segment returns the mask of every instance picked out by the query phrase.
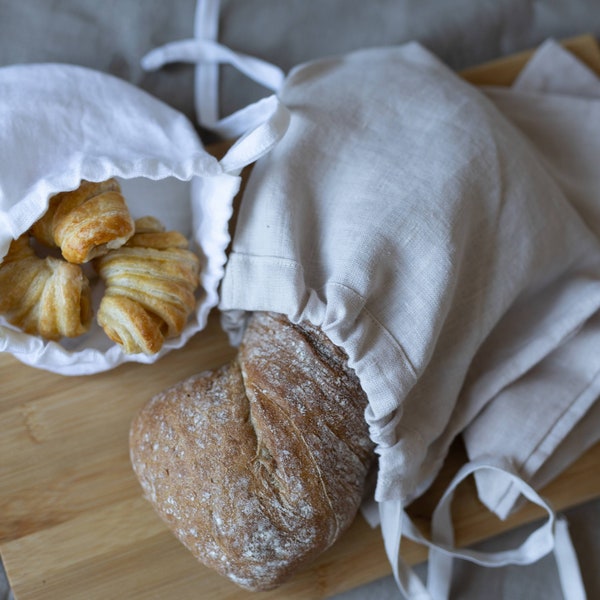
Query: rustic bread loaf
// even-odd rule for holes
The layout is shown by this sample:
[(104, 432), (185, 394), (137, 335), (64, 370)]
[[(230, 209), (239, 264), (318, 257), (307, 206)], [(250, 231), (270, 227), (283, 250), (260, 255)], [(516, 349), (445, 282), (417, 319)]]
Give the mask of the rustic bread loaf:
[(368, 401), (354, 372), (347, 365), (345, 354), (317, 328), (307, 323), (295, 325), (279, 314), (254, 313), (236, 359), (219, 370), (199, 374), (154, 397), (133, 421), (130, 437), (131, 461), (147, 498), (175, 534), (199, 560), (250, 591), (272, 589), (332, 545), (353, 520), (361, 502), (366, 476), (374, 455), (363, 413)]

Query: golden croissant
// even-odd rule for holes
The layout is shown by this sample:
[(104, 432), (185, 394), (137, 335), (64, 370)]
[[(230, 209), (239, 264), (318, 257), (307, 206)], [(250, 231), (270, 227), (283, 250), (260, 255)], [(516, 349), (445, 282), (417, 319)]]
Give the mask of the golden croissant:
[(79, 264), (88, 262), (93, 258), (119, 247), (134, 234), (134, 224), (121, 192), (118, 182), (114, 179), (97, 183), (82, 180), (80, 187), (73, 191), (58, 193), (50, 199), (48, 210), (31, 228), (32, 234), (41, 242), (51, 247), (59, 247), (66, 261)]
[(81, 267), (53, 257), (39, 258), (31, 247), (28, 233), (24, 234), (12, 243), (7, 254), (0, 264), (0, 313), (5, 315), (9, 323), (20, 327), (25, 333), (38, 334), (47, 339), (56, 340), (62, 337), (74, 337), (88, 331), (92, 316), (90, 285)]
[(97, 320), (110, 339), (121, 345), (126, 353), (137, 353), (154, 354), (160, 350), (166, 338), (175, 337), (181, 333), (196, 303), (194, 292), (199, 283), (200, 259), (188, 249), (188, 240), (181, 234), (174, 231), (165, 231), (161, 223), (152, 217), (136, 220), (136, 233), (125, 245), (95, 260), (94, 265), (106, 284), (106, 290), (98, 309)]

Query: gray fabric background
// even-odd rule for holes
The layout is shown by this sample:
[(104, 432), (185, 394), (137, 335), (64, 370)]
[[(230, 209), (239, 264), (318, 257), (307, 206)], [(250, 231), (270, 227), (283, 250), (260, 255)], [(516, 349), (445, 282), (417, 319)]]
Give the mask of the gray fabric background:
[[(394, 45), (417, 39), (456, 70), (533, 47), (548, 37), (563, 38), (590, 32), (600, 39), (600, 2), (596, 0), (262, 0), (222, 0), (220, 40), (233, 49), (269, 60), (287, 71), (296, 64), (315, 58), (370, 46)], [(155, 73), (144, 73), (139, 65), (141, 56), (156, 46), (192, 35), (195, 0), (104, 0), (0, 0), (0, 65), (36, 62), (67, 62), (99, 69), (134, 83), (193, 118), (193, 68), (187, 65), (172, 65)], [(532, 566), (488, 570), (457, 562), (453, 587), (455, 598), (512, 600), (561, 598), (553, 560), (549, 557)], [(600, 598), (600, 500), (572, 509), (568, 514), (575, 545), (580, 557), (589, 598)], [(263, 90), (225, 66), (221, 86), (221, 108), (223, 116), (263, 95)], [(337, 600), (382, 600), (398, 597), (392, 581), (387, 579), (339, 596)], [(524, 539), (527, 527), (483, 544), (489, 550)], [(8, 599), (10, 591), (0, 568), (0, 600)], [(207, 132), (201, 132), (207, 143), (214, 138)]]
[[(418, 40), (457, 70), (534, 46), (549, 37), (563, 38), (586, 32), (600, 35), (600, 5), (597, 0), (326, 0), (222, 0), (220, 40), (231, 48), (274, 62), (286, 71), (295, 65), (311, 59), (364, 47), (400, 44), (407, 41)], [(143, 88), (193, 117), (192, 68), (187, 65), (172, 65), (156, 73), (144, 73), (139, 64), (140, 58), (149, 50), (164, 43), (191, 37), (196, 0), (103, 0), (0, 0), (0, 65), (28, 62), (65, 62), (79, 64), (112, 73)], [(259, 87), (224, 66), (221, 98), (224, 115), (256, 98), (262, 93)]]

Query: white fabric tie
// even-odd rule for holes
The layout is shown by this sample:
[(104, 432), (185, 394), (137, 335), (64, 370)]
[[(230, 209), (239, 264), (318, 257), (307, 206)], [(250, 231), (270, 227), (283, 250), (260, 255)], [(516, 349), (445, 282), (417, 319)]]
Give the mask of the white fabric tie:
[[(251, 56), (236, 52), (212, 39), (191, 39), (173, 42), (152, 50), (141, 59), (142, 68), (152, 71), (172, 62), (186, 62), (198, 64), (196, 72), (195, 101), (198, 121), (200, 125), (226, 138), (240, 137), (220, 162), (225, 172), (238, 173), (243, 167), (256, 161), (278, 143), (288, 129), (290, 118), (289, 112), (274, 93), (221, 119), (218, 115), (218, 64), (230, 64), (254, 81), (275, 92), (279, 90), (285, 78), (284, 72), (275, 65)], [(197, 35), (216, 36), (218, 15), (218, 1), (199, 2), (197, 15), (206, 15), (206, 21), (197, 16), (196, 30)]]
[[(445, 600), (449, 597), (452, 578), (452, 562), (454, 558), (461, 558), (485, 567), (499, 567), (512, 564), (523, 565), (534, 563), (554, 550), (561, 586), (565, 600), (584, 600), (586, 596), (576, 556), (564, 517), (557, 519), (553, 510), (546, 500), (513, 472), (509, 465), (495, 460), (488, 461), (475, 461), (465, 464), (458, 472), (449, 485), (433, 513), (431, 525), (431, 539), (427, 539), (417, 528), (403, 509), (400, 501), (389, 501), (380, 503), (381, 528), (388, 533), (384, 538), (386, 551), (399, 589), (409, 599)], [(499, 472), (511, 479), (525, 498), (544, 509), (548, 515), (548, 520), (537, 529), (517, 548), (490, 553), (455, 548), (451, 512), (451, 503), (457, 486), (469, 476), (477, 471), (486, 469)], [(402, 535), (429, 548), (427, 588), (425, 587), (416, 574), (400, 557), (400, 543)]]
[(379, 511), (382, 531), (387, 532), (383, 537), (385, 550), (397, 585), (399, 589), (405, 597), (411, 600), (433, 600), (431, 595), (417, 575), (401, 557), (400, 548), (402, 536), (407, 534), (403, 530), (403, 525), (408, 522), (414, 528), (408, 516), (404, 511), (400, 501), (385, 501), (379, 503)]
[(569, 533), (567, 520), (563, 517), (557, 519), (555, 527), (555, 540), (554, 553), (564, 598), (567, 600), (586, 600), (586, 594), (576, 553)]
[[(201, 64), (196, 65), (195, 76), (195, 88), (194, 98), (197, 118), (200, 122), (217, 123), (219, 114), (218, 103), (219, 64), (215, 63)], [(206, 0), (198, 2), (195, 13), (194, 36), (197, 39), (216, 41), (218, 37), (220, 4), (220, 0)]]
[[(275, 92), (279, 89), (285, 77), (284, 73), (276, 66), (256, 58), (236, 52), (214, 41), (198, 39), (192, 39), (173, 42), (152, 50), (142, 58), (142, 67), (147, 70), (155, 70), (169, 63), (176, 62), (202, 63), (212, 67), (222, 63), (230, 64), (256, 82)], [(227, 138), (235, 137), (244, 133), (251, 127), (256, 126), (273, 112), (276, 96), (274, 95), (249, 105), (222, 119), (218, 118), (215, 108), (215, 102), (218, 86), (218, 80), (214, 79), (213, 87), (205, 86), (206, 80), (202, 79), (195, 89), (204, 95), (199, 98), (196, 93), (196, 102), (199, 124)]]

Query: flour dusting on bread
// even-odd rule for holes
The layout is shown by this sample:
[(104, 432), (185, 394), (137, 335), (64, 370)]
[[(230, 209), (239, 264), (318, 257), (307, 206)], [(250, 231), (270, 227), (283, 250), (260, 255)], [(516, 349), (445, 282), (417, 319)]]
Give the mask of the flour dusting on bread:
[(347, 367), (345, 354), (310, 324), (294, 325), (280, 315), (258, 312), (250, 323), (236, 360), (220, 369), (196, 375), (153, 398), (134, 421), (131, 432), (131, 462), (148, 499), (175, 534), (198, 559), (246, 589), (263, 590), (274, 588), (333, 544), (354, 519), (361, 500), (365, 478), (374, 453), (363, 414), (367, 401), (355, 374)]

